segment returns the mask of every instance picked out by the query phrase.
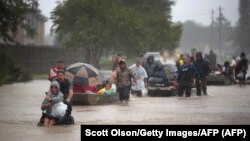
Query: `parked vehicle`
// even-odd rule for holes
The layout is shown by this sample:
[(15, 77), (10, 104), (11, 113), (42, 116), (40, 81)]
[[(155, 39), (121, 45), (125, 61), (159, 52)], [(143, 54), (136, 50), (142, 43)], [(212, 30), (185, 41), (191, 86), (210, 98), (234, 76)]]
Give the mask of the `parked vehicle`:
[(145, 62), (147, 58), (152, 55), (154, 56), (154, 60), (156, 61), (160, 61), (158, 62), (163, 63), (163, 58), (160, 53), (161, 52), (147, 52), (144, 56), (144, 60)]
[(165, 77), (159, 77), (149, 78), (148, 83), (148, 96), (172, 96), (176, 95), (177, 91), (177, 84), (176, 80), (177, 74), (177, 69), (175, 65), (169, 64), (164, 64), (163, 67), (163, 69), (165, 73), (167, 80), (167, 81), (163, 79)]

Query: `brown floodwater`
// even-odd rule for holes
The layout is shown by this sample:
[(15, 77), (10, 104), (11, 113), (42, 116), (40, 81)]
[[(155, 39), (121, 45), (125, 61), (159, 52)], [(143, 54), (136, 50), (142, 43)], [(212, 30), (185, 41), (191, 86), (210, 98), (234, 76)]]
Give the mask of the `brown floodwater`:
[(149, 97), (144, 94), (141, 98), (133, 96), (132, 95), (128, 105), (118, 103), (109, 105), (73, 106), (73, 110), (72, 114), (75, 120), (75, 124), (66, 126), (57, 126), (49, 128), (36, 126), (41, 114), (40, 105), (49, 86), (49, 82), (46, 80), (35, 80), (27, 83), (17, 83), (9, 85), (0, 86), (0, 132), (1, 140), (12, 141), (18, 140), (23, 141), (36, 140), (40, 141), (44, 140), (48, 141), (53, 140), (68, 141), (66, 140), (75, 141), (80, 140), (80, 126), (84, 124), (250, 124), (250, 86), (240, 87), (238, 85), (226, 86), (208, 86), (208, 96), (197, 97), (194, 93), (190, 98), (168, 97)]

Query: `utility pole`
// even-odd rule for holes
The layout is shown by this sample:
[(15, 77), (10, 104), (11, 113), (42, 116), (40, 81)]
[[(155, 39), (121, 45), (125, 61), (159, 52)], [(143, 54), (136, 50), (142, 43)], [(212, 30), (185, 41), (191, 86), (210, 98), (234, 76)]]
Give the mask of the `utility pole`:
[(222, 60), (221, 47), (222, 47), (221, 42), (221, 32), (222, 18), (222, 11), (221, 13), (222, 9), (220, 5), (219, 8), (219, 57), (221, 62)]
[(214, 10), (212, 10), (211, 13), (211, 30), (210, 43), (210, 48), (212, 51), (213, 45), (213, 35), (214, 21)]

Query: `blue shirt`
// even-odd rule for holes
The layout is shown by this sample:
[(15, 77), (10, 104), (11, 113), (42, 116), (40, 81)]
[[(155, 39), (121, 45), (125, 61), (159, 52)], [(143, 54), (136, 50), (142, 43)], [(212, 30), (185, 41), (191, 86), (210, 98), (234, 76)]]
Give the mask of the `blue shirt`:
[(191, 63), (183, 65), (178, 68), (178, 73), (177, 82), (181, 83), (182, 84), (192, 84), (194, 79), (194, 78), (198, 80), (200, 80), (201, 79), (198, 71), (194, 65), (192, 64), (194, 63)]

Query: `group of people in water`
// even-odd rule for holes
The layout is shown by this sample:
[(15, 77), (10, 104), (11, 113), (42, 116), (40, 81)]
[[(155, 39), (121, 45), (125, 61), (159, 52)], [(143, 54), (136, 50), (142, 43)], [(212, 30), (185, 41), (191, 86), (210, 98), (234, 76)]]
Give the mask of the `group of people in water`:
[(223, 65), (216, 64), (218, 65), (215, 66), (215, 70), (222, 73), (222, 74), (228, 78), (233, 82), (235, 83), (239, 83), (240, 86), (246, 86), (246, 77), (248, 69), (248, 60), (244, 52), (243, 52), (239, 55), (241, 56), (235, 57), (235, 55), (231, 61), (225, 61)]
[(233, 82), (238, 82), (240, 86), (245, 86), (246, 84), (246, 76), (248, 68), (248, 60), (244, 52), (241, 53), (237, 60), (236, 61), (236, 57), (234, 57), (230, 64), (229, 61), (226, 61), (223, 66), (216, 64), (216, 56), (211, 50), (212, 55), (203, 57), (201, 52), (197, 52), (195, 56), (190, 56), (192, 57), (181, 55), (180, 57), (177, 61), (176, 63), (178, 68), (178, 77), (177, 81), (179, 84), (178, 92), (179, 96), (183, 95), (183, 91), (182, 86), (185, 85), (186, 87), (186, 96), (190, 96), (193, 79), (195, 79), (195, 84), (197, 91), (197, 96), (201, 95), (201, 89), (204, 95), (208, 94), (207, 93), (207, 78), (211, 71), (216, 71), (228, 78)]
[[(153, 81), (151, 78), (161, 78), (161, 81), (168, 81), (167, 75), (164, 71), (163, 66), (160, 62), (154, 60), (154, 56), (150, 56), (145, 60), (139, 57), (136, 61), (136, 64), (131, 66), (130, 68), (126, 68), (126, 64), (124, 61), (120, 61), (120, 64), (113, 73), (116, 79), (118, 77), (118, 85), (117, 85), (120, 96), (120, 100), (123, 101), (123, 100), (127, 101), (129, 97), (129, 93), (131, 88), (136, 92), (138, 96), (141, 96), (141, 92), (147, 85)], [(178, 73), (176, 81), (177, 81), (177, 91), (179, 96), (183, 96), (184, 92), (188, 98), (191, 94), (191, 90), (195, 78), (195, 83), (197, 91), (197, 95), (199, 96), (203, 93), (205, 96), (207, 93), (207, 89), (206, 85), (207, 81), (207, 77), (211, 70), (208, 63), (203, 58), (201, 52), (197, 52), (195, 57), (192, 61), (189, 56), (181, 56), (179, 60), (175, 61), (178, 69), (177, 73)], [(158, 81), (156, 79), (155, 79), (153, 80)]]
[[(136, 59), (135, 64), (129, 67), (127, 65), (126, 61), (121, 58), (121, 54), (118, 54), (115, 59), (112, 73), (110, 77), (103, 87), (98, 90), (95, 94), (114, 93), (119, 93), (119, 98), (122, 103), (127, 104), (130, 96), (130, 92), (135, 93), (138, 97), (142, 97), (142, 90), (146, 88), (149, 82), (151, 82), (151, 78), (156, 77), (161, 78), (161, 81), (168, 82), (168, 79), (166, 74), (161, 63), (154, 60), (154, 56), (149, 56), (148, 58), (144, 58), (143, 55)], [(201, 52), (197, 52), (195, 56), (181, 55), (177, 61), (176, 59), (177, 73), (176, 83), (177, 93), (179, 97), (183, 96), (185, 92), (186, 97), (191, 97), (191, 88), (195, 86), (196, 88), (196, 95), (199, 96), (203, 95), (207, 95), (207, 78), (211, 71), (220, 70), (224, 75), (228, 75), (229, 70), (234, 74), (229, 76), (233, 79), (238, 79), (240, 85), (245, 85), (246, 75), (248, 68), (248, 61), (243, 51), (240, 55), (240, 59), (234, 60), (231, 63), (227, 62), (224, 65), (224, 69), (218, 67), (218, 65), (211, 67), (211, 61), (204, 58)], [(71, 103), (73, 95), (73, 85), (69, 80), (65, 78), (65, 67), (63, 61), (59, 61), (56, 67), (51, 68), (48, 79), (51, 81), (50, 87), (42, 103), (41, 108), (43, 112), (42, 116), (39, 122), (39, 124), (46, 126), (52, 126), (58, 124), (70, 124), (74, 123), (74, 119), (71, 115), (72, 108)], [(116, 86), (116, 91), (111, 89), (114, 82)], [(54, 108), (57, 107), (58, 109)]]
[(43, 112), (39, 122), (38, 125), (43, 125), (47, 127), (49, 127), (58, 124), (67, 124), (74, 123), (74, 119), (71, 115), (72, 108), (71, 103), (73, 95), (73, 88), (72, 84), (69, 80), (65, 78), (65, 69), (64, 62), (62, 61), (58, 61), (57, 66), (56, 66), (52, 68), (51, 69), (49, 73), (48, 80), (52, 82), (51, 83), (48, 92), (46, 92), (46, 95), (42, 103), (41, 108)]
[[(129, 97), (130, 91), (135, 92), (137, 96), (141, 96), (141, 91), (150, 83), (158, 80), (154, 77), (166, 82), (168, 81), (168, 77), (164, 71), (163, 66), (159, 61), (154, 61), (154, 56), (149, 56), (148, 58), (144, 58), (141, 56), (137, 58), (135, 64), (128, 68), (125, 62), (121, 60), (119, 65), (115, 65), (121, 59), (116, 59), (114, 65), (117, 69), (113, 69), (113, 74), (114, 78), (118, 78), (118, 85), (117, 85), (120, 96), (120, 101), (127, 101)], [(202, 52), (196, 52), (193, 56), (185, 55), (181, 55), (176, 61), (177, 73), (176, 84), (177, 92), (178, 96), (183, 96), (185, 92), (186, 97), (191, 97), (191, 90), (194, 86), (196, 89), (196, 95), (199, 96), (208, 94), (207, 89), (207, 83), (209, 75), (212, 71), (218, 71), (218, 64), (216, 64), (216, 55), (211, 51), (209, 56), (203, 56)], [(244, 52), (242, 52), (237, 60), (230, 62), (225, 62), (225, 66), (220, 69), (221, 74), (226, 76), (232, 78), (232, 81), (237, 81), (241, 87), (246, 85), (246, 76), (248, 68), (248, 61)]]

